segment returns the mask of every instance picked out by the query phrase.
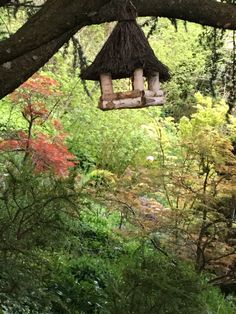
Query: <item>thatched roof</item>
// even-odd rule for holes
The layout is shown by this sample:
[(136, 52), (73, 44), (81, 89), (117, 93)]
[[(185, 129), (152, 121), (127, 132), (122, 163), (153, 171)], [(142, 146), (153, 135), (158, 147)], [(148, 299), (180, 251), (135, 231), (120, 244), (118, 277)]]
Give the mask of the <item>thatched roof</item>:
[(145, 35), (135, 20), (136, 19), (129, 19), (131, 20), (119, 21), (115, 27), (112, 33), (99, 53), (92, 64), (86, 69), (81, 71), (81, 78), (88, 80), (95, 80), (99, 81), (101, 73), (111, 73), (113, 79), (127, 78), (132, 77), (134, 70), (138, 68), (143, 68), (145, 77), (151, 76), (156, 72), (160, 72), (160, 81), (167, 81), (170, 77), (168, 68), (157, 59)]

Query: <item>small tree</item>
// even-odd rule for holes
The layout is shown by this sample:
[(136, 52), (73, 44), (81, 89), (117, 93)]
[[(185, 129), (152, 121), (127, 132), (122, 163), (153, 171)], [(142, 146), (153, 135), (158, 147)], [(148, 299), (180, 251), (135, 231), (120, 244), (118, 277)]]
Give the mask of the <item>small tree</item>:
[[(76, 202), (77, 196), (74, 190), (73, 174), (71, 177), (69, 169), (75, 166), (75, 157), (68, 150), (64, 143), (65, 135), (59, 121), (51, 119), (50, 114), (43, 101), (48, 97), (52, 97), (58, 94), (55, 90), (56, 82), (44, 76), (38, 75), (23, 85), (21, 89), (16, 92), (11, 96), (15, 104), (21, 108), (23, 118), (21, 123), (26, 127), (13, 133), (14, 137), (2, 139), (0, 143), (1, 156), (0, 161), (0, 184), (1, 188), (0, 197), (0, 225), (1, 229), (0, 240), (0, 267), (1, 271), (0, 286), (0, 304), (13, 312), (17, 311), (17, 302), (37, 308), (39, 303), (44, 304), (42, 311), (46, 311), (50, 303), (50, 295), (47, 295), (47, 302), (42, 302), (46, 297), (46, 283), (45, 276), (50, 278), (51, 273), (50, 266), (52, 256), (49, 252), (60, 248), (64, 245), (65, 237), (69, 230), (67, 223), (72, 218), (78, 217)], [(41, 132), (47, 124), (48, 132)]]
[[(226, 196), (231, 198), (235, 193), (236, 160), (233, 152), (233, 148), (231, 140), (235, 133), (235, 125), (233, 119), (231, 125), (228, 125), (226, 117), (228, 108), (223, 102), (216, 104), (209, 98), (205, 98), (198, 94), (197, 99), (198, 100), (197, 111), (190, 119), (183, 117), (178, 125), (169, 120), (157, 121), (155, 129), (158, 140), (158, 146), (156, 152), (157, 162), (156, 166), (160, 183), (168, 205), (174, 214), (173, 216), (175, 223), (172, 227), (176, 245), (186, 245), (188, 242), (194, 251), (196, 266), (198, 270), (202, 270), (209, 264), (212, 259), (219, 259), (225, 254), (224, 250), (221, 252), (214, 247), (214, 243), (218, 240), (224, 242), (228, 227), (227, 218), (217, 205), (219, 199)], [(228, 255), (235, 253), (234, 249), (230, 251), (226, 250)], [(235, 217), (227, 217), (232, 220)], [(183, 251), (188, 255), (188, 252)]]

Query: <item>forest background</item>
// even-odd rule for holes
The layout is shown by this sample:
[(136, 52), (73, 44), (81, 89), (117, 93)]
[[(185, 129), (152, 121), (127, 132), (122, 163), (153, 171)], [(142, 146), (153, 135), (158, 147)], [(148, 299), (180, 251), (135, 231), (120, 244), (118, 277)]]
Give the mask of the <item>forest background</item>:
[[(170, 68), (172, 79), (163, 86), (167, 101), (162, 108), (102, 112), (96, 107), (101, 92), (98, 84), (82, 81), (79, 76), (80, 70), (91, 62), (113, 29), (115, 23), (85, 27), (36, 74), (13, 93), (1, 100), (0, 109), (0, 208), (0, 252), (0, 302), (3, 313), (158, 313), (186, 313), (235, 313), (236, 259), (236, 227), (235, 223), (236, 187), (235, 183), (236, 167), (235, 151), (236, 123), (234, 112), (236, 96), (236, 33), (163, 18), (140, 18), (138, 20), (158, 58)], [(35, 9), (27, 6), (0, 10), (0, 38), (9, 37)], [(127, 90), (130, 86), (129, 79), (116, 83), (116, 90)]]

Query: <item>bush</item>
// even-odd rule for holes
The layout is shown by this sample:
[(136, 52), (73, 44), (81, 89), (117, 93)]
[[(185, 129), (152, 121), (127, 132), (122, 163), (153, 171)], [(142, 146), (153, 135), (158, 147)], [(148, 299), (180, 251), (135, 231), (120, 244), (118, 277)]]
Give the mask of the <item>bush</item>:
[(222, 296), (218, 290), (208, 285), (205, 279), (199, 277), (190, 265), (182, 263), (173, 264), (168, 258), (159, 255), (147, 254), (139, 254), (136, 258), (130, 259), (122, 264), (122, 270), (120, 275), (117, 279), (112, 278), (107, 288), (108, 304), (105, 313), (110, 313), (114, 314), (118, 313), (137, 314), (150, 313), (157, 314), (171, 314), (192, 313), (196, 314), (211, 313), (225, 313), (230, 314), (234, 313), (233, 305), (224, 300)]

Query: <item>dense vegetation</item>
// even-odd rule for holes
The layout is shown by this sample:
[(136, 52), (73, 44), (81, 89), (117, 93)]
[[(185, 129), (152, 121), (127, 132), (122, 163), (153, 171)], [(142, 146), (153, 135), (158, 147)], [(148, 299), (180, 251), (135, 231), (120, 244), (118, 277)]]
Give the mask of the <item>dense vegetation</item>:
[[(139, 22), (143, 27), (157, 56), (170, 67), (172, 78), (164, 87), (168, 103), (162, 108), (101, 112), (96, 108), (101, 89), (97, 84), (81, 81), (79, 77), (80, 69), (92, 60), (111, 30), (112, 24), (86, 27), (38, 73), (0, 103), (0, 280), (0, 305), (3, 313), (72, 313), (171, 313), (206, 313), (230, 314), (236, 311), (235, 291), (236, 281), (236, 224), (235, 220), (236, 192), (236, 160), (235, 156), (236, 120), (234, 114), (236, 61), (235, 32), (215, 30), (181, 22), (141, 18)], [(18, 21), (8, 19), (6, 13), (2, 10), (1, 36), (7, 36), (5, 24), (10, 31), (18, 27)], [(128, 81), (117, 82), (117, 89), (127, 89)], [(18, 15), (21, 20), (24, 16), (21, 10)]]

